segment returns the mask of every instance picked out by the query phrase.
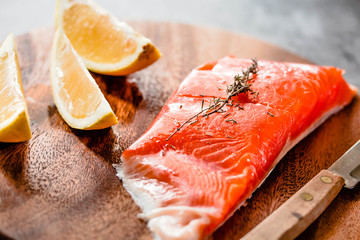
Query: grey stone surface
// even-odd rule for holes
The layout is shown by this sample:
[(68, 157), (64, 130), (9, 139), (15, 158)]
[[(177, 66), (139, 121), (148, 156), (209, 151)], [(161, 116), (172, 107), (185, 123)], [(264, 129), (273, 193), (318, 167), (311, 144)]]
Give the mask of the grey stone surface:
[[(321, 65), (332, 65), (346, 69), (346, 79), (360, 88), (360, 0), (304, 0), (300, 1), (288, 0), (161, 0), (97, 0), (98, 3), (121, 19), (131, 19), (179, 22), (221, 28), (241, 34), (250, 35), (279, 46)], [(0, 42), (10, 31), (19, 34), (41, 27), (53, 25), (55, 5), (56, 0), (0, 0)]]

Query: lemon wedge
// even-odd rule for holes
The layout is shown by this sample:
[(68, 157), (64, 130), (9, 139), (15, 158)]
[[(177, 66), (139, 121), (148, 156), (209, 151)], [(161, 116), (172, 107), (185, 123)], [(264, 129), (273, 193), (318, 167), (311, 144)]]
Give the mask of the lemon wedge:
[(56, 27), (62, 28), (68, 38), (76, 51), (81, 57), (87, 68), (94, 72), (110, 75), (127, 75), (144, 68), (155, 62), (162, 55), (149, 39), (134, 31), (128, 24), (120, 21), (91, 0), (58, 0), (57, 3), (55, 23)]
[(13, 34), (9, 34), (0, 49), (0, 142), (22, 142), (30, 139), (31, 137), (30, 120), (24, 95), (22, 84), (21, 74), (18, 61), (18, 55)]
[(111, 108), (94, 79), (86, 68), (81, 59), (76, 52), (68, 39), (61, 29), (58, 29), (55, 35), (52, 51), (51, 62), (51, 84), (54, 101), (60, 114), (67, 124), (73, 128), (87, 130), (106, 128), (118, 123), (118, 122)]

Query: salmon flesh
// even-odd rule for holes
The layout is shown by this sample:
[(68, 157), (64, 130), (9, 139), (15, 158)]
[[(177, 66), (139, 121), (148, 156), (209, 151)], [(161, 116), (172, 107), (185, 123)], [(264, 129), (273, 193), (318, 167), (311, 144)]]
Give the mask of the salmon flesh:
[(252, 93), (243, 93), (233, 97), (220, 111), (205, 117), (201, 114), (194, 118), (174, 134), (180, 125), (213, 103), (216, 98), (227, 99), (227, 89), (234, 81), (234, 77), (252, 64), (251, 60), (239, 59), (231, 55), (217, 61), (207, 63), (193, 70), (184, 80), (162, 109), (146, 132), (122, 154), (122, 163), (116, 166), (118, 176), (127, 190), (144, 212), (139, 216), (148, 221), (148, 226), (156, 239), (205, 239), (233, 214), (258, 187), (280, 160), (289, 150), (330, 116), (350, 103), (357, 91), (342, 78), (343, 70), (333, 67), (323, 67), (314, 65), (265, 61), (258, 61), (258, 72), (252, 76), (251, 85)]

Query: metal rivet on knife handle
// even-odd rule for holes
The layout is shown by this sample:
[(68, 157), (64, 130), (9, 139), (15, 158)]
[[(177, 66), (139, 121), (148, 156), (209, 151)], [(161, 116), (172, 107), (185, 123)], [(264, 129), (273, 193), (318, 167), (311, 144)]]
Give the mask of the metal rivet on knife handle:
[(306, 201), (310, 201), (313, 200), (313, 196), (309, 193), (303, 193), (300, 195), (302, 199)]
[(320, 179), (322, 182), (327, 184), (332, 183), (333, 179), (330, 177), (326, 176), (322, 176)]

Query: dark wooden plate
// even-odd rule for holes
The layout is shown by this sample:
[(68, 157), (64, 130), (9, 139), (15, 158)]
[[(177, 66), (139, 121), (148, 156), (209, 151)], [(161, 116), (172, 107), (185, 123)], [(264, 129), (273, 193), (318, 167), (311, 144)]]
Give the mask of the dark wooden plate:
[[(83, 131), (72, 129), (63, 121), (54, 104), (50, 88), (49, 66), (50, 52), (54, 31), (50, 28), (33, 31), (16, 38), (18, 48), (24, 88), (30, 114), (33, 137), (30, 141), (16, 144), (0, 143), (0, 236), (19, 239), (151, 239), (151, 235), (146, 227), (146, 223), (136, 217), (140, 211), (115, 175), (115, 170), (111, 164), (119, 162), (121, 153), (145, 131), (171, 94), (191, 69), (209, 60), (215, 60), (229, 54), (235, 55), (239, 57), (298, 62), (308, 62), (302, 58), (276, 47), (253, 38), (220, 30), (174, 23), (142, 22), (130, 22), (135, 29), (152, 39), (164, 55), (158, 62), (146, 69), (126, 77), (110, 77), (93, 74), (120, 121), (118, 125), (108, 129), (93, 131)], [(322, 169), (326, 168), (346, 151), (360, 136), (360, 103), (358, 96), (349, 106), (333, 116), (287, 154), (274, 170), (264, 184), (254, 193), (247, 206), (240, 209), (220, 228), (213, 234), (212, 239), (238, 239), (251, 229), (279, 206)], [(360, 212), (360, 191), (359, 187), (351, 191), (344, 189), (319, 219), (298, 238), (303, 239), (348, 239), (360, 236), (359, 216)]]

